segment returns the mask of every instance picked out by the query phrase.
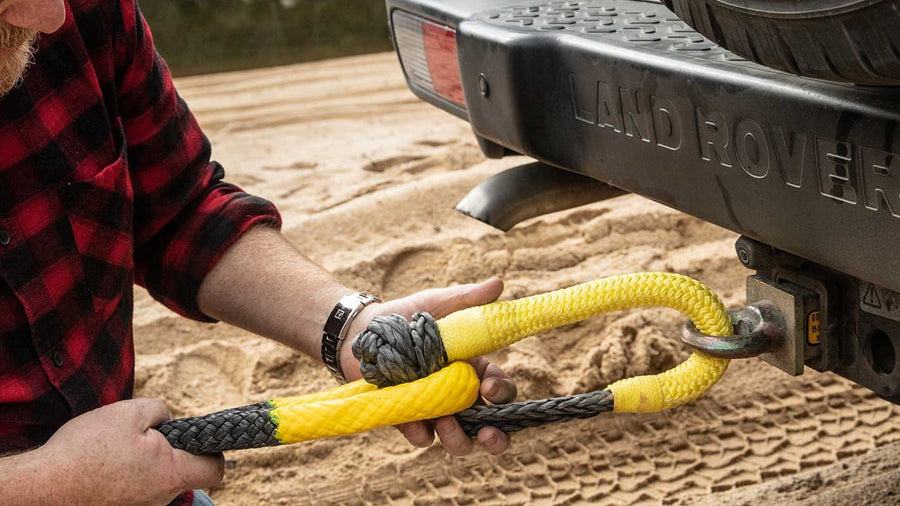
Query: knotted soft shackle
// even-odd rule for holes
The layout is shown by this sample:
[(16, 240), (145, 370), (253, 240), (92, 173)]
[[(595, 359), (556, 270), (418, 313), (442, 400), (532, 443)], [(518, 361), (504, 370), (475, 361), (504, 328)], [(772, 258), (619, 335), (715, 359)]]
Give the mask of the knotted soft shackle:
[(701, 283), (685, 276), (665, 273), (646, 273), (615, 276), (549, 293), (462, 310), (437, 321), (424, 313), (417, 314), (410, 323), (398, 315), (376, 318), (354, 342), (353, 350), (369, 383), (362, 380), (319, 393), (269, 401), (200, 417), (169, 421), (157, 427), (175, 447), (199, 454), (291, 443), (320, 438), (351, 434), (379, 427), (455, 414), (468, 434), (473, 435), (483, 426), (496, 426), (507, 432), (574, 418), (585, 418), (604, 412), (655, 412), (690, 402), (705, 393), (723, 374), (729, 361), (694, 352), (685, 362), (659, 375), (629, 378), (616, 382), (604, 390), (560, 398), (500, 405), (470, 407), (478, 399), (479, 381), (471, 366), (461, 361), (486, 354), (543, 331), (582, 320), (599, 313), (646, 306), (663, 306), (678, 310), (690, 318), (701, 333), (714, 336), (731, 336), (731, 321), (720, 299)]

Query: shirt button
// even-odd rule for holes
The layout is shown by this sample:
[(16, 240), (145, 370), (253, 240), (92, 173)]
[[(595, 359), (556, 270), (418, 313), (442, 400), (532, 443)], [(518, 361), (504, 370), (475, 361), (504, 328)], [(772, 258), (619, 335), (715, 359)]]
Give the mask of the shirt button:
[(5, 246), (9, 245), (11, 241), (11, 237), (10, 233), (6, 230), (0, 230), (0, 246)]
[(52, 354), (52, 360), (55, 366), (59, 368), (61, 368), (64, 364), (64, 357), (61, 351), (57, 350), (55, 350)]

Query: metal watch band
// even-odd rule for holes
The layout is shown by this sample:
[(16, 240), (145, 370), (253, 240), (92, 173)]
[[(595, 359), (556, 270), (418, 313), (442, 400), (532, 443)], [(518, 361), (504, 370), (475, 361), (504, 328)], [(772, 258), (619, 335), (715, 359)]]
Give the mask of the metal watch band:
[(363, 293), (358, 293), (342, 297), (331, 312), (324, 326), (322, 341), (322, 359), (327, 369), (339, 383), (346, 383), (346, 378), (340, 363), (341, 352), (347, 333), (352, 322), (359, 312), (366, 306), (379, 300), (377, 297)]

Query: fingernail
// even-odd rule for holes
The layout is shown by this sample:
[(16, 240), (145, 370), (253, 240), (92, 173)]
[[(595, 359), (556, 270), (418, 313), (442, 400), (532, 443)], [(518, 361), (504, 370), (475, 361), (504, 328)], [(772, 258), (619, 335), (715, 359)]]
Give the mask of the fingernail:
[(445, 418), (439, 418), (435, 424), (435, 430), (439, 435), (444, 434), (449, 434), (453, 429), (453, 422)]
[(490, 397), (494, 397), (499, 394), (499, 389), (500, 391), (499, 385), (495, 382), (491, 382), (488, 386), (486, 390), (487, 390), (486, 395)]

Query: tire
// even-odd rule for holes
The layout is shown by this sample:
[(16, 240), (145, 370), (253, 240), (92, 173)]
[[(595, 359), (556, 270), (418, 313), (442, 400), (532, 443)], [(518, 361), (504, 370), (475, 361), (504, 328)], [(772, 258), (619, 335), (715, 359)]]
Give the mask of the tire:
[(900, 85), (900, 0), (664, 0), (668, 7), (693, 28), (720, 45), (741, 56), (769, 67), (808, 77), (870, 85)]

